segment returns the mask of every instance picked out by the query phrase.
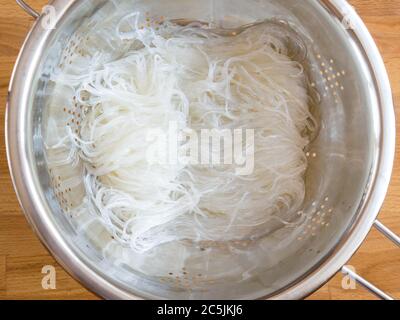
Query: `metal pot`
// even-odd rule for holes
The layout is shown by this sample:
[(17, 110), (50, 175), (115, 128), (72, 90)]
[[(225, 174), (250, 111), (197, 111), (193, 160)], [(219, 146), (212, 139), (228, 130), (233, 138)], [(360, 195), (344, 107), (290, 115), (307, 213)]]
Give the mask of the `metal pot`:
[[(24, 44), (15, 67), (9, 90), (6, 125), (8, 159), (15, 189), (26, 216), (40, 238), (61, 265), (86, 287), (105, 298), (115, 299), (162, 298), (244, 298), (301, 299), (318, 289), (343, 267), (361, 244), (374, 224), (392, 240), (398, 244), (400, 239), (376, 220), (390, 181), (395, 149), (395, 120), (390, 85), (383, 61), (374, 42), (362, 21), (351, 6), (345, 0), (329, 0), (307, 1), (288, 0), (283, 4), (275, 0), (250, 0), (246, 2), (247, 14), (254, 20), (270, 15), (301, 22), (301, 26), (315, 41), (314, 51), (317, 58), (326, 57), (341, 78), (338, 91), (333, 99), (327, 91), (321, 104), (322, 134), (312, 147), (312, 153), (319, 156), (312, 164), (307, 175), (309, 200), (305, 205), (305, 211), (321, 204), (328, 194), (335, 215), (331, 218), (330, 227), (306, 242), (281, 263), (247, 284), (214, 285), (210, 291), (190, 292), (143, 277), (106, 258), (87, 238), (79, 236), (67, 220), (54, 192), (43, 149), (43, 132), (47, 130), (45, 104), (43, 97), (52, 63), (57, 63), (63, 39), (72, 33), (83, 17), (90, 15), (107, 1), (89, 0), (55, 0), (50, 2), (49, 12), (54, 15), (55, 29), (49, 28), (49, 14), (39, 15), (22, 1), (18, 0), (19, 5), (37, 19)], [(183, 13), (188, 16), (207, 9), (196, 1), (168, 1), (166, 8), (158, 8), (159, 12), (168, 11), (169, 17)], [(385, 299), (391, 298), (345, 267), (344, 271)], [(232, 15), (241, 10), (240, 1), (227, 0)], [(322, 69), (321, 83), (328, 81)]]

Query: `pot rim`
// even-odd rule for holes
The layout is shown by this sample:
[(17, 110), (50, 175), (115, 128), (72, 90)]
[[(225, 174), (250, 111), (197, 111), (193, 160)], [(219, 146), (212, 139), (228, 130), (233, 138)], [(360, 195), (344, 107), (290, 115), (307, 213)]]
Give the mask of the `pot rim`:
[[(36, 172), (32, 165), (32, 149), (28, 134), (26, 117), (30, 88), (40, 57), (40, 52), (45, 48), (46, 40), (53, 30), (44, 30), (41, 26), (41, 16), (33, 26), (27, 37), (17, 60), (10, 83), (6, 114), (6, 142), (8, 163), (15, 191), (27, 219), (43, 243), (60, 264), (76, 279), (92, 291), (107, 299), (143, 299), (113, 284), (97, 271), (92, 269), (74, 253), (52, 222), (48, 214), (50, 210), (35, 181)], [(366, 237), (376, 219), (385, 197), (389, 185), (395, 154), (395, 116), (389, 80), (383, 60), (373, 39), (360, 17), (345, 0), (320, 0), (318, 1), (342, 20), (346, 15), (353, 23), (352, 29), (369, 62), (378, 91), (379, 109), (379, 119), (374, 120), (380, 129), (379, 138), (378, 159), (363, 204), (359, 209), (360, 213), (345, 235), (335, 246), (332, 252), (300, 280), (268, 298), (275, 299), (302, 299), (319, 288), (338, 272), (357, 250)], [(81, 0), (54, 0), (49, 3), (56, 8), (60, 21), (68, 11), (78, 4)]]

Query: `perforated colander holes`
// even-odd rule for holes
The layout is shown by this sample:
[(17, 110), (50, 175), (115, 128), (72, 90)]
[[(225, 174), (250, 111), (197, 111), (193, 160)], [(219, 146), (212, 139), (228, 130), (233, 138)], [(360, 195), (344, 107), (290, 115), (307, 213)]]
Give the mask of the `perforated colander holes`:
[(156, 16), (152, 17), (150, 14), (150, 12), (146, 12), (145, 15), (145, 21), (139, 24), (139, 29), (142, 30), (146, 28), (147, 27), (148, 28), (152, 27), (157, 31), (158, 31), (165, 21), (165, 17), (163, 16)]
[[(71, 107), (64, 107), (63, 111), (67, 114), (67, 119), (66, 126), (71, 128), (72, 132), (80, 138), (80, 131), (82, 119), (82, 113), (84, 112), (83, 107), (80, 103), (79, 104), (75, 95), (72, 99)], [(75, 139), (75, 142), (78, 142), (78, 139)]]
[(317, 158), (317, 153), (315, 152), (308, 152), (310, 151), (306, 152), (306, 157), (309, 158)]
[(212, 285), (216, 283), (216, 281), (207, 279), (207, 277), (201, 273), (193, 273), (189, 272), (186, 268), (182, 268), (182, 269), (179, 273), (170, 272), (167, 276), (159, 278), (160, 282), (170, 285), (189, 290), (194, 286), (207, 285)]
[[(302, 240), (307, 238), (310, 236), (315, 237), (318, 235), (318, 231), (325, 227), (325, 228), (330, 226), (331, 217), (334, 212), (334, 208), (329, 206), (329, 198), (330, 197), (326, 196), (321, 203), (313, 202), (312, 207), (310, 217), (309, 216), (304, 229), (301, 234), (298, 238), (298, 240)], [(303, 216), (304, 212), (303, 211), (299, 211), (298, 214)]]
[(335, 99), (335, 103), (339, 103), (339, 92), (345, 89), (342, 82), (343, 77), (346, 75), (346, 71), (343, 69), (339, 69), (335, 68), (335, 63), (334, 59), (324, 59), (321, 54), (317, 54), (317, 64), (315, 69), (318, 70), (322, 80), (318, 83), (314, 82), (311, 83), (311, 87), (317, 87), (317, 85), (323, 89), (322, 97), (327, 97), (328, 94), (332, 94)]
[(59, 175), (55, 175), (52, 169), (49, 169), (50, 178), (51, 182), (51, 186), (52, 186), (57, 199), (61, 207), (65, 212), (69, 213), (71, 210), (73, 206), (72, 202), (69, 201), (69, 199), (68, 195), (72, 192), (72, 188), (63, 188), (62, 177)]
[(61, 60), (58, 66), (61, 70), (62, 69), (67, 66), (72, 65), (74, 59), (78, 57), (79, 56), (84, 57), (85, 53), (82, 48), (83, 47), (79, 48), (78, 47), (85, 39), (81, 38), (83, 37), (79, 35), (74, 35), (70, 40), (66, 46), (66, 48), (63, 53), (62, 56)]

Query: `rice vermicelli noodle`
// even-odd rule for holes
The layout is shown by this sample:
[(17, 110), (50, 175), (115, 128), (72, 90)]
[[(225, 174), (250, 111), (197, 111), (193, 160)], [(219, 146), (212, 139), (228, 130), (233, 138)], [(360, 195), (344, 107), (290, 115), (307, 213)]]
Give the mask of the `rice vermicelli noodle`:
[[(97, 16), (87, 19), (69, 40), (62, 59), (52, 77), (54, 92), (52, 109), (61, 114), (51, 124), (54, 130), (47, 140), (48, 157), (50, 169), (62, 171), (64, 166), (77, 168), (81, 175), (69, 179), (70, 188), (79, 185), (85, 190), (86, 197), (71, 207), (71, 216), (79, 216), (84, 211), (100, 219), (114, 239), (137, 253), (144, 253), (168, 243), (187, 241), (192, 243), (211, 242), (231, 242), (256, 239), (264, 236), (271, 222), (279, 223), (282, 228), (294, 228), (304, 223), (303, 213), (299, 212), (305, 196), (304, 174), (307, 169), (306, 149), (318, 125), (312, 115), (307, 76), (301, 63), (292, 56), (287, 43), (299, 41), (294, 34), (270, 20), (251, 27), (236, 35), (224, 36), (206, 26), (195, 23), (183, 26), (161, 17), (150, 21), (147, 15), (136, 12), (125, 14), (117, 12), (101, 19)], [(234, 130), (254, 130), (254, 145), (245, 144), (245, 151), (254, 148), (254, 169), (246, 175), (239, 175), (234, 164), (208, 165), (185, 163), (150, 163), (147, 156), (149, 147), (148, 132), (156, 127), (167, 134), (172, 121), (179, 131), (199, 132), (203, 129)], [(181, 143), (178, 152), (184, 153), (188, 145)]]

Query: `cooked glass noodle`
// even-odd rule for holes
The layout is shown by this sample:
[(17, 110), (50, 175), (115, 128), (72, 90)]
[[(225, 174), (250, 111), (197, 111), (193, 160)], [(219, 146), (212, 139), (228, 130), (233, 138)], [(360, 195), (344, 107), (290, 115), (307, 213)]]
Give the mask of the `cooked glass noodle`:
[[(114, 13), (100, 20), (88, 19), (74, 34), (52, 79), (55, 87), (53, 100), (59, 102), (57, 108), (67, 105), (63, 117), (66, 123), (54, 123), (54, 128), (67, 127), (65, 136), (55, 135), (49, 139), (47, 148), (54, 154), (49, 159), (51, 168), (75, 167), (80, 169), (87, 198), (70, 210), (72, 216), (88, 211), (94, 216), (98, 216), (115, 239), (136, 252), (146, 252), (163, 244), (179, 241), (202, 242), (225, 242), (257, 239), (263, 236), (272, 221), (279, 222), (282, 228), (294, 228), (305, 222), (299, 210), (305, 198), (304, 175), (308, 165), (305, 151), (316, 128), (316, 122), (310, 111), (311, 102), (308, 89), (308, 81), (301, 62), (292, 52), (293, 44), (301, 48), (298, 36), (282, 24), (270, 21), (254, 26), (235, 36), (224, 37), (206, 27), (195, 24), (181, 26), (160, 18), (150, 23), (148, 17), (135, 12), (124, 16)], [(247, 176), (236, 175), (234, 165), (202, 166), (186, 164), (150, 164), (145, 157), (149, 143), (146, 139), (147, 131), (153, 128), (161, 128), (167, 133), (170, 121), (176, 122), (179, 129), (255, 129), (255, 165), (253, 173)], [(68, 181), (73, 188), (82, 181), (76, 177)], [(67, 153), (68, 157), (54, 156)], [(304, 48), (295, 54), (304, 54)]]

